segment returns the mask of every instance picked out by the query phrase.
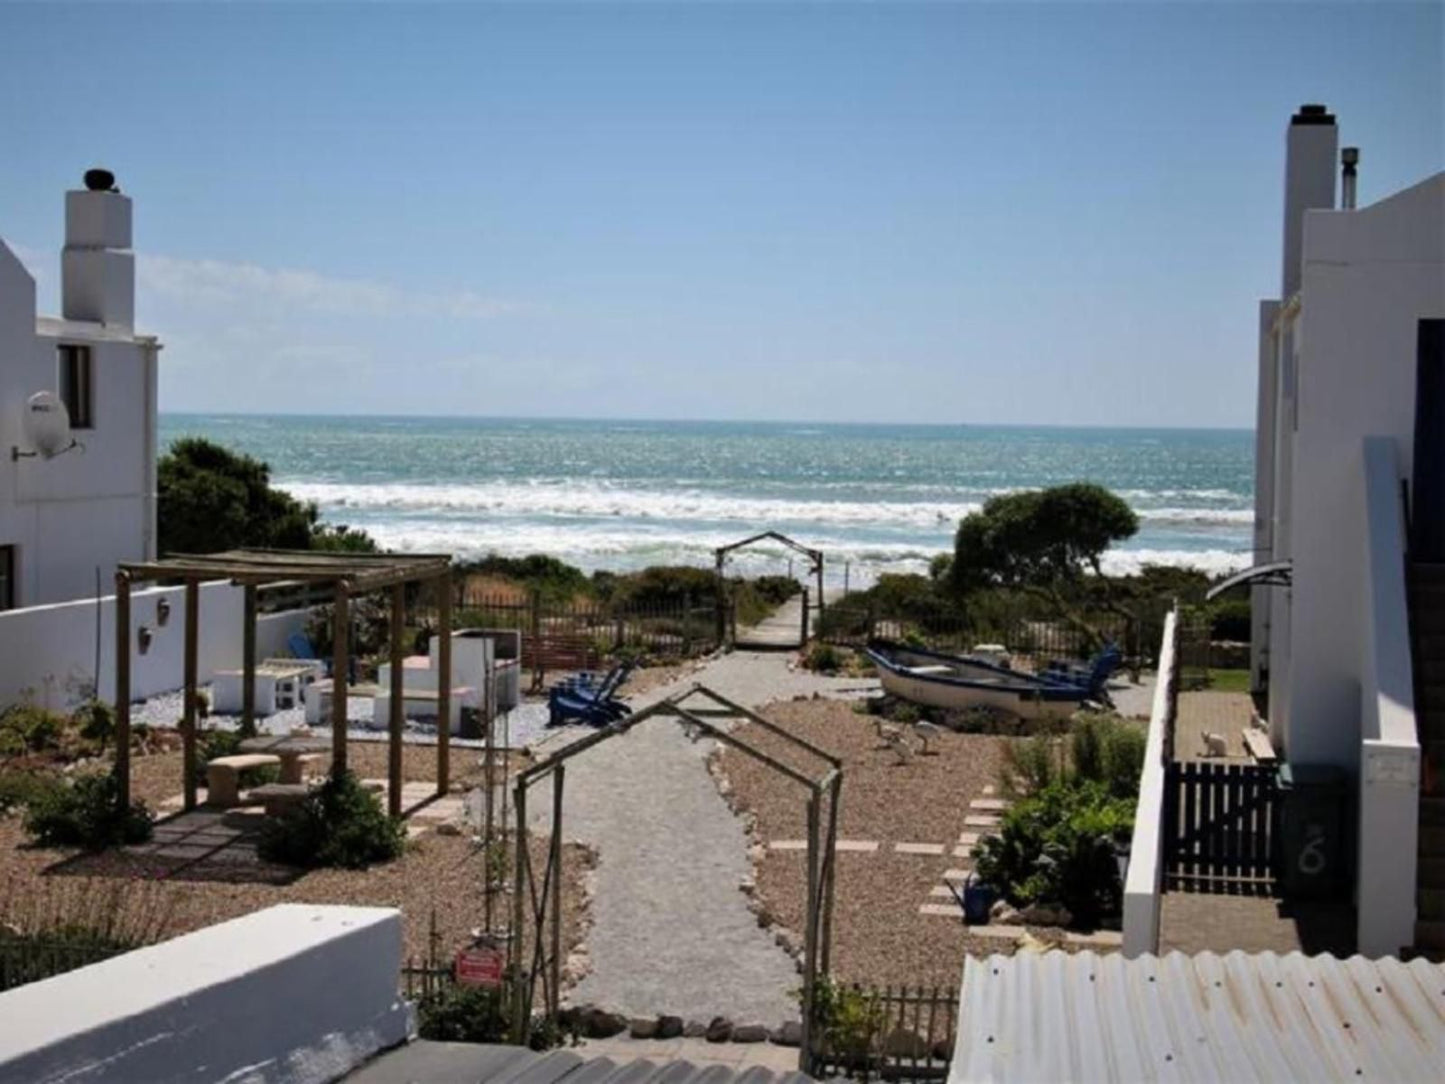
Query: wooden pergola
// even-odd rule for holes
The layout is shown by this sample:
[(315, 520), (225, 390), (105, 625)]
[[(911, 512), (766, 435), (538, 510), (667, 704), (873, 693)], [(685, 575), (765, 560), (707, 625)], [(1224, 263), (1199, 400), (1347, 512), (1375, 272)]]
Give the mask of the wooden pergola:
[(725, 616), (723, 599), (724, 595), (726, 561), (732, 552), (766, 540), (776, 541), (807, 558), (809, 566), (804, 575), (813, 575), (816, 579), (818, 612), (820, 621), (825, 611), (824, 586), (824, 554), (821, 550), (808, 547), (777, 531), (769, 530), (715, 549), (715, 571), (718, 587), (718, 635), (720, 641), (724, 639)]
[(240, 549), (205, 555), (172, 555), (158, 561), (119, 564), (115, 577), (115, 651), (116, 771), (122, 808), (130, 802), (131, 633), (131, 585), (179, 580), (185, 585), (184, 704), (182, 722), (185, 810), (196, 808), (196, 725), (198, 713), (198, 631), (200, 586), (208, 581), (229, 580), (243, 589), (244, 625), (242, 660), (243, 730), (254, 727), (257, 605), (258, 589), (286, 584), (331, 588), (333, 604), (332, 773), (345, 772), (347, 764), (349, 631), (349, 599), (368, 593), (389, 590), (391, 672), (389, 731), (389, 813), (401, 815), (402, 762), (405, 588), (408, 584), (432, 581), (438, 585), (438, 683), (437, 794), (448, 792), (451, 689), (451, 560), (449, 555), (377, 554), (253, 549)]

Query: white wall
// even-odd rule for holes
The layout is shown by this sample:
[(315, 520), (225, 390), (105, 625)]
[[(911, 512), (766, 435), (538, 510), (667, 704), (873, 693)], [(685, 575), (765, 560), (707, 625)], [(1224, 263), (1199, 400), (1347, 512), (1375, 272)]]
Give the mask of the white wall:
[(1163, 885), (1163, 810), (1166, 765), (1169, 755), (1167, 736), (1173, 726), (1178, 674), (1177, 659), (1177, 610), (1167, 615), (1162, 639), (1159, 664), (1135, 816), (1123, 901), (1123, 952), (1126, 957), (1157, 953)]
[[(1256, 429), (1255, 507), (1252, 564), (1262, 564), (1274, 559), (1273, 528), (1275, 469), (1275, 418), (1277, 394), (1277, 362), (1274, 326), (1281, 307), (1277, 301), (1265, 300), (1259, 303), (1258, 387)], [(1266, 687), (1266, 672), (1269, 668), (1269, 614), (1273, 588), (1253, 587), (1250, 592), (1251, 610), (1251, 642), (1250, 663), (1252, 688), (1257, 691)]]
[(1368, 956), (1396, 955), (1414, 943), (1420, 774), (1420, 751), (1414, 706), (1414, 687), (1405, 576), (1400, 556), (1406, 546), (1396, 443), (1391, 437), (1372, 437), (1363, 442), (1362, 458), (1367, 546), (1364, 555), (1364, 604), (1359, 620), (1363, 643), (1360, 713), (1363, 739), (1359, 788), (1357, 924), (1357, 950)]
[(274, 1084), (318, 1084), (343, 1077), (378, 1052), (406, 1040), (414, 1029), (412, 1008), (397, 995), (403, 944), (400, 911), (384, 908), (284, 904), (0, 994), (0, 1081), (50, 1082), (143, 1081), (151, 1082), (264, 1081)]
[[(83, 691), (82, 685), (95, 681), (97, 603), (91, 599), (0, 613), (0, 708), (30, 695), (36, 702), (60, 710), (75, 703)], [(137, 700), (182, 687), (184, 677), (184, 588), (144, 589), (131, 593), (132, 697)], [(199, 674), (203, 683), (218, 669), (241, 666), (243, 635), (243, 589), (222, 581), (202, 586), (199, 608)], [(114, 699), (115, 597), (108, 593), (99, 603), (100, 669), (96, 688), (101, 699)], [(307, 611), (287, 611), (258, 618), (257, 659), (284, 653), (287, 638), (305, 625)], [(143, 625), (152, 631), (152, 641), (145, 655), (139, 653), (139, 630)], [(159, 599), (168, 599), (171, 611), (165, 627), (159, 626)]]
[(1361, 660), (1365, 657), (1365, 493), (1359, 453), (1365, 436), (1386, 436), (1395, 439), (1403, 477), (1410, 478), (1413, 447), (1418, 320), (1445, 317), (1445, 173), (1359, 211), (1313, 211), (1306, 214), (1302, 302), (1297, 335), (1301, 354), (1298, 382), (1298, 420), (1291, 465), (1293, 582), (1285, 746), (1291, 761), (1357, 767), (1360, 753)]

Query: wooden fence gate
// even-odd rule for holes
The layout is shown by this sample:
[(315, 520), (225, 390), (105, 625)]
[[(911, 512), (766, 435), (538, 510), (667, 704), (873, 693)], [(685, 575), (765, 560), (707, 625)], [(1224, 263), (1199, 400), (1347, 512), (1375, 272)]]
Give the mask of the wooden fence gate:
[(1195, 762), (1172, 762), (1167, 766), (1163, 813), (1165, 840), (1165, 871), (1171, 888), (1236, 892), (1250, 888), (1262, 891), (1272, 888), (1277, 796), (1276, 769), (1254, 764)]

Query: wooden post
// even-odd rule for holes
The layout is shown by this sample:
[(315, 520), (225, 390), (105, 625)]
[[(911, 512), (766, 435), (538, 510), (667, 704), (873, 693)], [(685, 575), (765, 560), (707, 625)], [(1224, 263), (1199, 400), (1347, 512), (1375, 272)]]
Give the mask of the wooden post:
[(256, 631), (257, 609), (257, 589), (254, 583), (246, 583), (243, 588), (243, 661), (242, 716), (240, 731), (243, 737), (251, 737), (256, 733), (255, 712)]
[(197, 806), (196, 768), (197, 742), (196, 728), (198, 712), (198, 641), (199, 585), (195, 580), (188, 580), (185, 587), (184, 606), (184, 699), (182, 729), (183, 745), (184, 807), (188, 812)]
[(817, 966), (817, 921), (818, 913), (820, 856), (818, 794), (816, 787), (807, 802), (807, 910), (804, 923), (805, 953), (803, 977), (801, 1033), (801, 1065), (805, 1065), (811, 1056), (812, 1032), (814, 1022)]
[[(438, 607), (438, 635), (440, 639), (438, 654), (438, 711), (439, 715), (437, 749), (437, 794), (442, 797), (449, 792), (450, 782), (449, 762), (451, 701), (452, 693), (452, 574), (449, 566), (442, 579)], [(493, 674), (484, 674), (484, 688), (477, 691), (485, 697), (488, 687), (493, 679)], [(484, 707), (485, 724), (490, 734), (490, 712)]]
[(404, 685), (405, 655), (404, 648), (405, 584), (394, 584), (391, 590), (390, 619), (390, 653), (391, 681), (389, 694), (388, 779), (388, 813), (394, 817), (400, 817), (402, 808), (402, 735), (404, 724)]
[(130, 802), (131, 673), (130, 594), (131, 583), (129, 573), (119, 569), (115, 575), (115, 687), (116, 745), (114, 770), (119, 783), (117, 802), (121, 810), (128, 809)]
[(561, 933), (561, 888), (563, 875), (562, 821), (565, 765), (559, 763), (552, 774), (554, 782), (551, 851), (552, 877), (551, 881), (550, 970), (551, 980), (550, 985), (551, 1001), (548, 1009), (554, 1017), (560, 1008)]
[[(524, 960), (525, 945), (524, 930), (527, 864), (528, 864), (527, 839), (526, 782), (519, 780), (516, 786), (515, 802), (517, 821), (515, 836), (515, 880), (513, 896), (512, 963), (514, 977), (513, 1042), (520, 1045), (526, 1043), (527, 1021), (531, 993)], [(535, 931), (537, 937), (541, 936), (540, 931)]]
[(332, 714), (332, 775), (338, 777), (347, 770), (347, 732), (349, 638), (349, 585), (345, 580), (336, 584), (333, 606)]
[(836, 771), (831, 782), (828, 823), (824, 845), (827, 858), (826, 872), (821, 888), (823, 894), (822, 907), (822, 925), (820, 933), (819, 972), (827, 976), (831, 970), (831, 941), (836, 863), (837, 859), (836, 846), (838, 814), (841, 796), (842, 772)]
[(803, 588), (802, 593), (801, 620), (801, 646), (806, 646), (809, 640), (809, 592), (807, 588)]
[(818, 624), (820, 628), (825, 614), (824, 561), (822, 554), (818, 553), (815, 557), (817, 577)]
[(716, 557), (716, 617), (717, 647), (722, 648), (727, 642), (726, 584), (724, 576), (724, 556), (720, 550)]

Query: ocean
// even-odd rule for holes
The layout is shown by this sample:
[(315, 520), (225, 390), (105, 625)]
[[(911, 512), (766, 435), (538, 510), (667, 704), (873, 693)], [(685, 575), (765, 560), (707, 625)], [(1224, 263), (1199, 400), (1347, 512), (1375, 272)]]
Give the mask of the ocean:
[[(161, 446), (182, 435), (201, 435), (270, 463), (274, 483), (319, 506), (326, 520), (363, 528), (387, 548), (472, 555), (545, 552), (587, 569), (629, 570), (662, 563), (712, 564), (712, 548), (771, 528), (826, 551), (830, 581), (865, 585), (881, 572), (924, 571), (932, 555), (951, 550), (956, 521), (994, 494), (1081, 480), (1099, 483), (1122, 495), (1141, 517), (1139, 534), (1107, 555), (1106, 569), (1126, 573), (1148, 562), (1195, 566), (1215, 574), (1249, 565), (1254, 439), (1251, 431), (963, 426), (162, 414)], [(741, 572), (786, 571), (788, 552), (778, 546), (742, 550), (732, 566)]]

